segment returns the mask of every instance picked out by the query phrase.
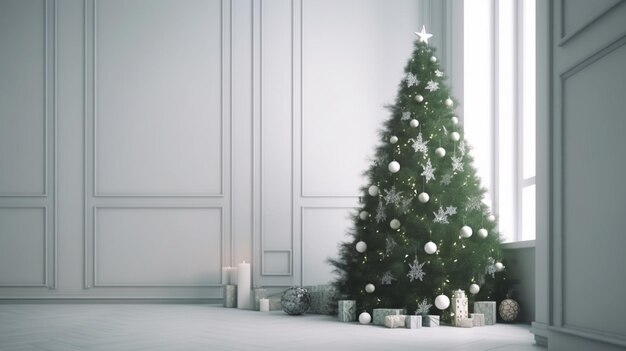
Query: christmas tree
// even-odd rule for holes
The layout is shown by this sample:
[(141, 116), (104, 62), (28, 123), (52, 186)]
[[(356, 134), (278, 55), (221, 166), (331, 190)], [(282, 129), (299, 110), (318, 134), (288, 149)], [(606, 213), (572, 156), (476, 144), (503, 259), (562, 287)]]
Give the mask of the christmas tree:
[(451, 313), (444, 296), (451, 297), (456, 289), (469, 291), (470, 300), (494, 300), (496, 272), (503, 270), (499, 235), (495, 230), (496, 220), (482, 200), (486, 191), (480, 184), (458, 119), (455, 115), (456, 103), (445, 84), (445, 75), (440, 69), (434, 48), (427, 43), (431, 36), (423, 27), (414, 45), (414, 51), (405, 69), (405, 78), (401, 81), (395, 104), (390, 106), (391, 114), (380, 133), (381, 141), (376, 150), (375, 159), (365, 174), (369, 182), (362, 189), (360, 207), (353, 217), (353, 227), (350, 233), (351, 241), (340, 244), (338, 259), (329, 259), (339, 276), (334, 285), (345, 298), (356, 300), (358, 310), (372, 312), (372, 308), (406, 308), (408, 313), (425, 314), (441, 314), (444, 320), (450, 321)]

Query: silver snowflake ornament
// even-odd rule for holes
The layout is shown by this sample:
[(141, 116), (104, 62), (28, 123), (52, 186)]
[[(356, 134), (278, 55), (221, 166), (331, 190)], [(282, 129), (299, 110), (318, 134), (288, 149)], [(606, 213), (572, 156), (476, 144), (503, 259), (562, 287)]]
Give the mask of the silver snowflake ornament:
[(423, 138), (421, 131), (417, 136), (416, 139), (409, 139), (414, 141), (412, 145), (413, 149), (414, 147), (415, 152), (421, 152), (425, 154), (429, 151), (427, 145), (429, 141), (424, 141)]
[(420, 82), (415, 74), (409, 72), (406, 76), (406, 81), (407, 87), (418, 86)]
[(385, 208), (382, 202), (383, 201), (380, 201), (376, 210), (375, 221), (378, 223), (384, 222), (387, 217), (385, 213)]
[(397, 192), (395, 186), (396, 185), (393, 185), (390, 190), (385, 190), (386, 194), (384, 197), (383, 197), (387, 204), (392, 204), (397, 207), (399, 207), (402, 201), (402, 197), (401, 196), (402, 192)]
[(452, 174), (446, 174), (442, 176), (440, 183), (444, 185), (448, 185), (451, 184), (452, 176)]
[(432, 167), (430, 159), (428, 159), (426, 165), (422, 165), (423, 169), (423, 172), (420, 174), (425, 177), (425, 180), (427, 184), (430, 180), (435, 180), (434, 172), (436, 169)]
[(413, 264), (409, 264), (410, 269), (408, 274), (407, 275), (409, 278), (410, 282), (413, 282), (413, 280), (418, 280), (423, 281), (423, 277), (425, 276), (425, 272), (423, 270), (424, 262), (420, 264), (418, 261), (417, 256), (415, 256), (415, 261), (414, 259)]
[(461, 140), (459, 143), (458, 148), (459, 152), (464, 156), (466, 152), (467, 148), (464, 140)]
[(453, 215), (457, 213), (457, 208), (453, 206), (448, 206), (445, 210), (445, 212), (449, 215)]
[(438, 90), (439, 88), (439, 83), (432, 80), (429, 80), (427, 84), (426, 89), (432, 92)]
[(437, 69), (436, 71), (435, 69), (435, 75), (438, 77), (443, 77), (444, 73), (443, 75), (443, 72)]
[(416, 315), (424, 315), (428, 314), (429, 311), (432, 306), (432, 304), (428, 304), (428, 301), (425, 297), (424, 300), (418, 304), (417, 308), (415, 312)]
[(381, 285), (391, 285), (392, 281), (397, 279), (391, 274), (391, 271), (386, 271), (381, 278)]
[(393, 238), (387, 237), (386, 240), (386, 244), (385, 248), (386, 252), (387, 255), (391, 255), (394, 249), (397, 245), (397, 244)]
[(402, 200), (398, 207), (401, 212), (404, 213), (409, 212), (407, 211), (411, 208), (412, 198), (407, 198)]
[(466, 209), (467, 211), (480, 210), (481, 208), (482, 201), (480, 197), (481, 196), (476, 196), (468, 198), (468, 201), (466, 205)]
[(455, 156), (451, 158), (452, 162), (452, 170), (461, 172), (464, 170), (464, 166), (462, 162), (462, 157), (457, 157)]
[(402, 115), (401, 120), (403, 121), (410, 120), (411, 118), (411, 113), (409, 112), (402, 112)]
[(448, 220), (448, 215), (449, 215), (447, 211), (442, 208), (444, 207), (440, 207), (438, 211), (439, 212), (433, 212), (434, 216), (435, 216), (434, 221), (436, 223), (441, 223), (445, 224), (449, 223)]

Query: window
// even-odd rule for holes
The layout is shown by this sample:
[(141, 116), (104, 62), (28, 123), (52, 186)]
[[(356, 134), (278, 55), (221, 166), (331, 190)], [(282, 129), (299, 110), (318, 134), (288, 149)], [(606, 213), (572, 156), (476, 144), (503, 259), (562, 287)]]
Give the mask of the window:
[(465, 132), (474, 149), (475, 165), (484, 185), (489, 189), (485, 201), (499, 218), (499, 229), (505, 241), (535, 240), (535, 0), (465, 0), (463, 6), (464, 26), (463, 63), (463, 115)]

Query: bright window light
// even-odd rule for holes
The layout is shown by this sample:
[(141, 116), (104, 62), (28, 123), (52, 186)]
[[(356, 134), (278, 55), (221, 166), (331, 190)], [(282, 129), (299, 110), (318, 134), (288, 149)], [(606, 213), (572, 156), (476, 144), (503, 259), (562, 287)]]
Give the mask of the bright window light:
[(463, 118), (466, 136), (473, 147), (474, 164), (483, 183), (488, 189), (486, 202), (498, 217), (499, 230), (505, 242), (535, 239), (535, 0), (465, 0), (464, 5), (464, 89)]

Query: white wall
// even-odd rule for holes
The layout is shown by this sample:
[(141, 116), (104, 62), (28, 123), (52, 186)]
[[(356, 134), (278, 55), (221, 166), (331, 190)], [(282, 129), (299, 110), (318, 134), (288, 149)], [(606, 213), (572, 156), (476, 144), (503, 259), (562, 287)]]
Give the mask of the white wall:
[(626, 329), (621, 321), (624, 309), (614, 303), (616, 292), (626, 289), (626, 281), (623, 269), (626, 263), (622, 248), (626, 245), (626, 238), (623, 234), (623, 210), (626, 206), (626, 188), (623, 182), (624, 167), (623, 154), (626, 143), (622, 135), (626, 127), (623, 110), (626, 75), (623, 64), (626, 60), (626, 38), (624, 31), (626, 20), (626, 2), (604, 1), (601, 5), (569, 0), (563, 1), (538, 2), (538, 55), (537, 143), (538, 195), (536, 265), (536, 317), (532, 330), (538, 342), (547, 343), (549, 350), (623, 350), (626, 345)]
[(334, 254), (350, 223), (348, 213), (357, 203), (362, 171), (367, 167), (382, 122), (389, 116), (383, 105), (392, 103), (420, 21), (420, 1), (295, 0), (140, 0), (131, 2), (119, 0), (8, 0), (0, 2), (0, 286), (0, 298), (221, 298), (221, 268), (245, 260), (253, 263), (254, 286), (279, 286), (325, 283), (332, 277), (325, 259)]

